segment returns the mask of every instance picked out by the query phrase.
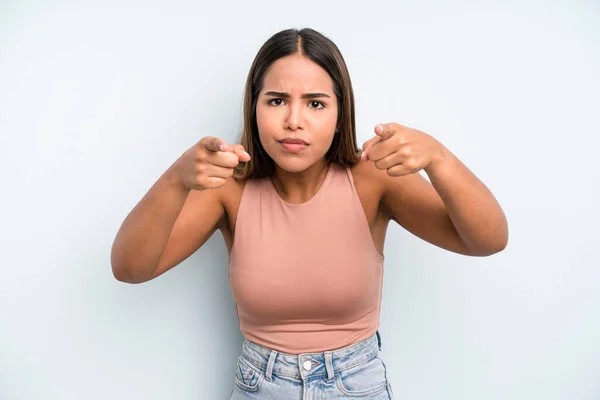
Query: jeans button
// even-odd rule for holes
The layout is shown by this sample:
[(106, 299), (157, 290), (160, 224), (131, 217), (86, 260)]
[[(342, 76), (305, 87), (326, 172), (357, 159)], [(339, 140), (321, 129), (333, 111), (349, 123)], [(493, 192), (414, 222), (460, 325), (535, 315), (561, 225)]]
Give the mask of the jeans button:
[(303, 368), (308, 371), (309, 370), (311, 369), (312, 365), (311, 361), (309, 360), (308, 360), (303, 363)]

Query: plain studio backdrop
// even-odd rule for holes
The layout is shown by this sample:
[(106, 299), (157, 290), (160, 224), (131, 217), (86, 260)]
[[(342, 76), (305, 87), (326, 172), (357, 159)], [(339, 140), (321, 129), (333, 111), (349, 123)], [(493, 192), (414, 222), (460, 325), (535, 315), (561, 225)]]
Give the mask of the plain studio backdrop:
[(459, 157), (494, 193), (509, 218), (510, 240), (506, 251), (483, 259), (453, 254), (425, 242), (392, 223), (388, 230), (380, 332), (389, 376), (398, 399), (433, 400), (588, 400), (600, 398), (600, 324), (599, 199), (600, 168), (595, 160), (600, 144), (600, 5), (593, 1), (482, 3), (450, 7), (415, 0), (393, 3), (298, 3), (290, 7), (260, 1), (218, 5), (195, 2), (96, 1), (0, 2), (0, 398), (4, 400), (56, 400), (105, 399), (184, 400), (229, 398), (242, 339), (227, 275), (227, 252), (219, 231), (189, 259), (153, 281), (134, 286), (116, 281), (111, 272), (110, 247), (123, 219), (174, 160), (205, 135), (219, 136), (233, 143), (240, 131), (243, 87), (251, 62), (263, 41), (281, 29), (311, 27), (327, 35), (339, 46), (347, 62), (355, 90), (359, 144), (370, 138), (377, 123), (395, 121), (430, 133)]

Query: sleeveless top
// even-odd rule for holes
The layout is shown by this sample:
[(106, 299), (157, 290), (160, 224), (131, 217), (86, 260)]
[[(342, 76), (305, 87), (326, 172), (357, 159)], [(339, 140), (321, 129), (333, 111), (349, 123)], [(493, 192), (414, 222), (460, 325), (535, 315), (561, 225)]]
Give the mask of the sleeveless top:
[(248, 180), (244, 188), (237, 216), (232, 250), (230, 254), (228, 275), (239, 321), (240, 330), (246, 339), (277, 351), (292, 354), (316, 352), (338, 349), (366, 339), (378, 330), (383, 280), (383, 257), (375, 247), (364, 211), (354, 185), (351, 170), (332, 163), (321, 186), (312, 198), (301, 204), (289, 204), (280, 197), (269, 178)]

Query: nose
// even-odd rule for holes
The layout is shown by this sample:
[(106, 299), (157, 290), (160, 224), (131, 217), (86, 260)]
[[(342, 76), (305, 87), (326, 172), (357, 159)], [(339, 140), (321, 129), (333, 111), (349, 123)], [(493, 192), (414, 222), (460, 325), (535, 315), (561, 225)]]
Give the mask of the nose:
[(304, 129), (304, 125), (301, 107), (301, 105), (297, 103), (290, 105), (288, 113), (286, 117), (285, 124), (284, 128), (292, 130)]

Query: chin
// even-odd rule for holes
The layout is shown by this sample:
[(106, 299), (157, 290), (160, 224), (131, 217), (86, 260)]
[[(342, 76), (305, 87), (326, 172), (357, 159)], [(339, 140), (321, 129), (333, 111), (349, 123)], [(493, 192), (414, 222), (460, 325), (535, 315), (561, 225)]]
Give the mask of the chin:
[(277, 166), (287, 172), (294, 173), (303, 172), (316, 163), (325, 156), (317, 157), (313, 154), (308, 153), (292, 154), (275, 151), (270, 151), (270, 148), (267, 152)]
[(293, 173), (301, 172), (307, 169), (316, 162), (313, 160), (302, 159), (301, 157), (278, 157), (273, 159), (277, 166), (285, 171)]

